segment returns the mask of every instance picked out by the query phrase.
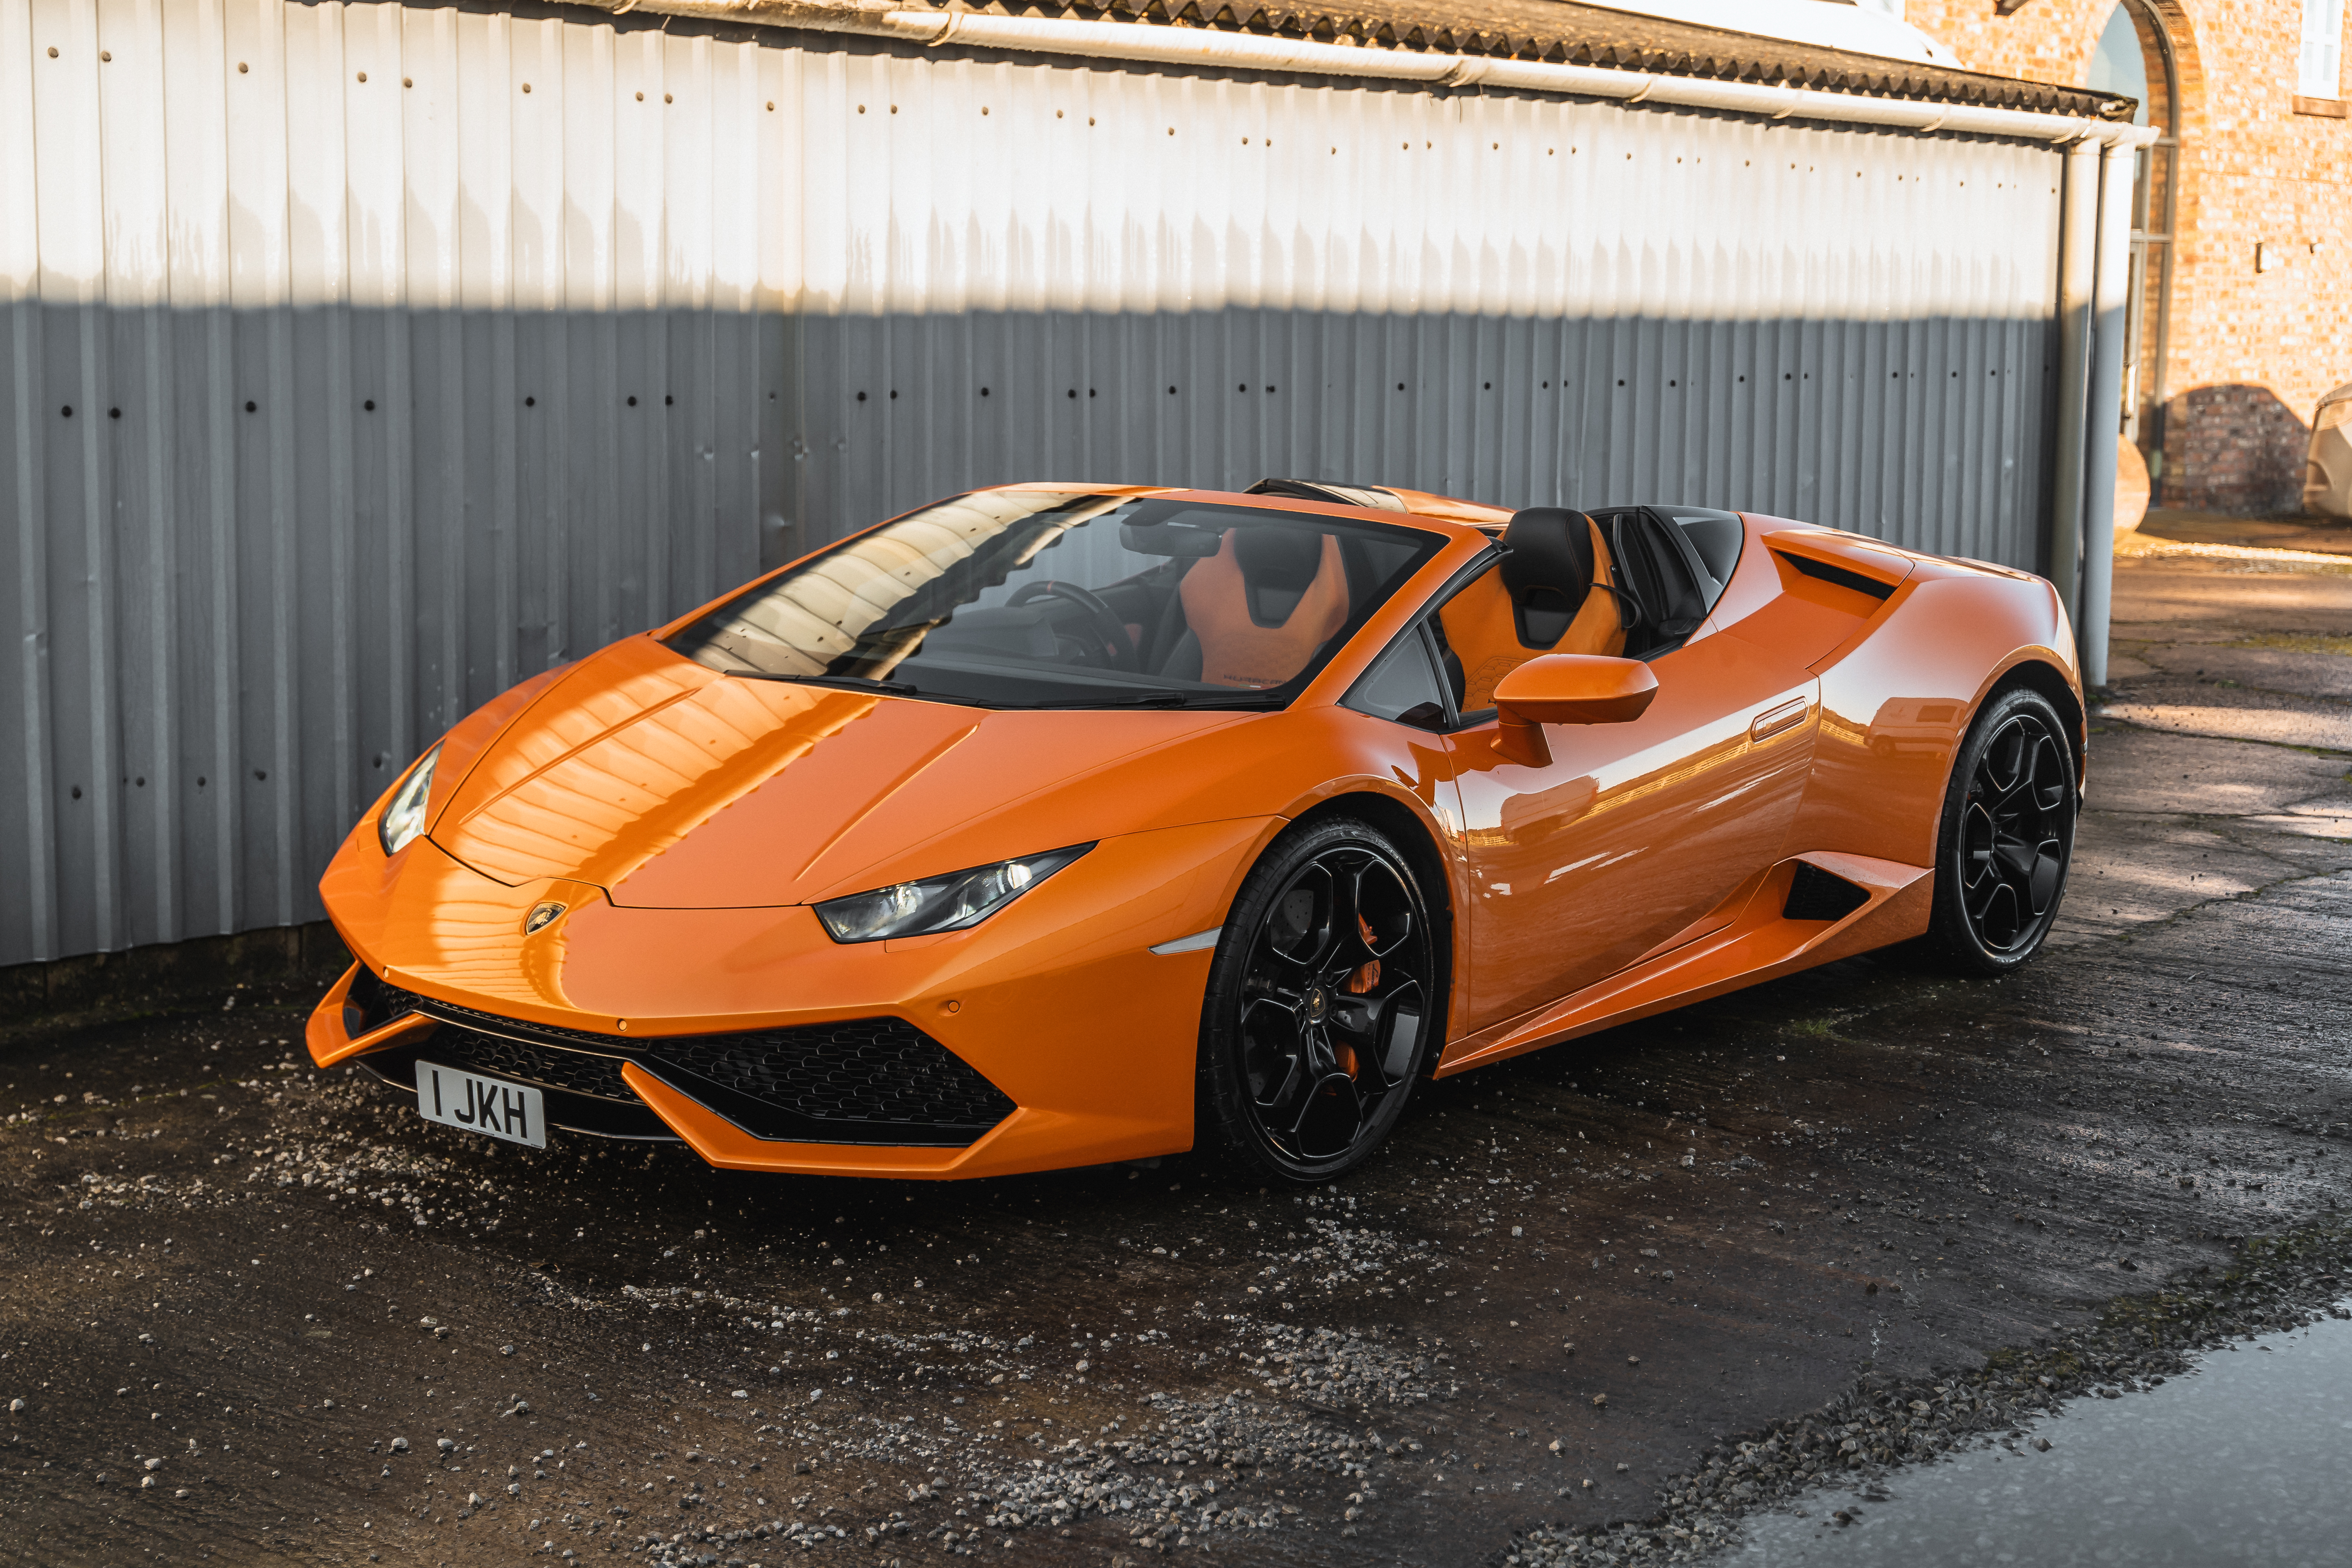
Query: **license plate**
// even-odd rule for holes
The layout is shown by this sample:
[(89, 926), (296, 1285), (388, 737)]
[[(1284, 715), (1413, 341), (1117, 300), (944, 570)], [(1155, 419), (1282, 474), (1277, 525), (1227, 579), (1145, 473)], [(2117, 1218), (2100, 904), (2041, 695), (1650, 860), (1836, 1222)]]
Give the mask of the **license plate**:
[(546, 1147), (541, 1093), (539, 1089), (419, 1060), (415, 1066), (420, 1113), (426, 1119), (443, 1124), (537, 1148)]

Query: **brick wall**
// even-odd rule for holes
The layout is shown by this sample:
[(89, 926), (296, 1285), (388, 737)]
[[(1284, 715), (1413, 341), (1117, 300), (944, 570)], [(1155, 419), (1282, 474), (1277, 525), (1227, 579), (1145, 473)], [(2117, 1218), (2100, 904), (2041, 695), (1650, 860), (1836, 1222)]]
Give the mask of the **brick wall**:
[[(2294, 104), (2302, 11), (2301, 0), (2158, 0), (2179, 69), (2182, 148), (2168, 350), (2163, 504), (2253, 513), (2296, 508), (2308, 419), (2320, 395), (2352, 379), (2352, 121), (2296, 112)], [(1971, 68), (2051, 81), (2082, 83), (2111, 0), (2032, 0), (2011, 16), (1999, 16), (1993, 0), (1908, 0), (1907, 18), (1950, 46)], [(2276, 267), (2257, 272), (2256, 246), (2271, 246)]]
[(2084, 80), (2088, 64), (2113, 0), (2031, 0), (2016, 16), (1999, 16), (1994, 0), (1907, 0), (1905, 19), (1952, 48), (1967, 69), (2052, 83), (2081, 85)]

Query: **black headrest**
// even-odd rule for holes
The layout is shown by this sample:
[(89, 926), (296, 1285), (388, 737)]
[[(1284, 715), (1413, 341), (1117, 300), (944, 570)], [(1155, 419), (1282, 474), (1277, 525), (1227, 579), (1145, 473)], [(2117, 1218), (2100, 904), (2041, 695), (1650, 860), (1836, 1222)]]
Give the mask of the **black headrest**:
[(1322, 564), (1324, 534), (1302, 528), (1261, 525), (1242, 527), (1234, 531), (1235, 560), (1244, 582), (1247, 609), (1255, 625), (1270, 627), (1284, 626), (1318, 575)]
[(1323, 534), (1302, 528), (1273, 526), (1245, 526), (1235, 530), (1235, 562), (1250, 586), (1302, 594), (1313, 582), (1321, 565)]
[(1571, 509), (1531, 508), (1515, 513), (1501, 538), (1507, 553), (1502, 563), (1503, 581), (1512, 598), (1518, 636), (1524, 647), (1550, 647), (1559, 641), (1593, 588), (1594, 567), (1591, 521), (1586, 514)]

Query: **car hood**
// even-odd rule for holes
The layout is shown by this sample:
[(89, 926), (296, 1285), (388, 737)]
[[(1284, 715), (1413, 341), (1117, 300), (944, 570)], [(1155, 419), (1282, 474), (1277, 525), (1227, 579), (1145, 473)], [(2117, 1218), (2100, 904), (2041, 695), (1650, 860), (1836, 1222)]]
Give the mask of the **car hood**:
[(1200, 818), (1204, 796), (1174, 782), (1195, 770), (1152, 766), (1153, 754), (1197, 742), (1205, 732), (1273, 716), (1146, 711), (1003, 711), (718, 674), (639, 637), (583, 659), (490, 741), (431, 825), (429, 837), (454, 858), (503, 884), (562, 878), (602, 887), (615, 906), (657, 908), (763, 907), (801, 903), (1024, 854)]

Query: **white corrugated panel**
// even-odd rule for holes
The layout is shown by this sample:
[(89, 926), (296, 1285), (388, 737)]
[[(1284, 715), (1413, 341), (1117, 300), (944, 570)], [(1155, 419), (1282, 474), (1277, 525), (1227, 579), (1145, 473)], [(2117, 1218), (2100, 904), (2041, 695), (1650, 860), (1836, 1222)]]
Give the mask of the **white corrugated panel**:
[(2055, 154), (2019, 145), (1792, 127), (1636, 108), (980, 57), (850, 39), (383, 5), (0, 0), (0, 634), (16, 652), (0, 713), (0, 964), (316, 918), (316, 876), (350, 821), (439, 729), (513, 680), (684, 609), (784, 554), (961, 487), (1036, 476), (1240, 485), (1269, 473), (1391, 482), (1511, 503), (1657, 500), (1755, 507), (2021, 565), (2037, 563), (2057, 210)]

